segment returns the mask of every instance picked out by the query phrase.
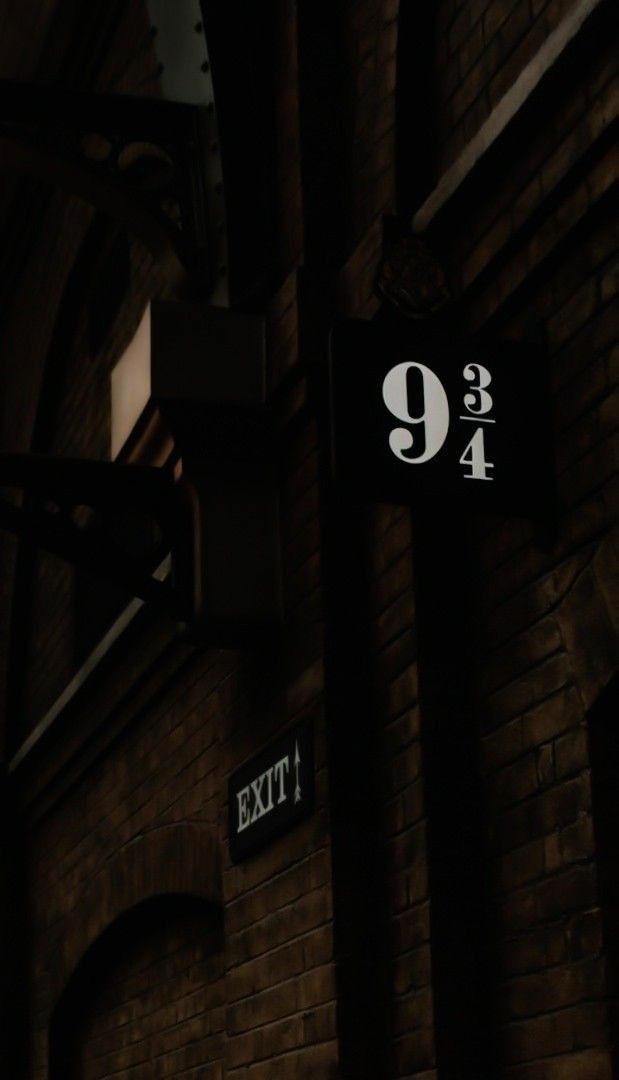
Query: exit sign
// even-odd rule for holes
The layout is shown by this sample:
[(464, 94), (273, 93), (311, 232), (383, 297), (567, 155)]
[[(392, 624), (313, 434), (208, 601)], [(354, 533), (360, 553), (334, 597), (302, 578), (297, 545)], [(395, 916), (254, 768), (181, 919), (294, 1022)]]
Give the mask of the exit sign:
[(458, 502), (484, 511), (536, 516), (548, 510), (553, 488), (551, 425), (545, 362), (541, 350), (528, 344), (455, 342), (448, 344), (425, 343), (408, 323), (397, 326), (379, 321), (348, 320), (333, 329), (331, 347), (332, 437), (335, 479), (342, 490), (357, 500), (412, 504)]
[(307, 721), (294, 727), (252, 759), (230, 777), (228, 789), (228, 818), (230, 855), (233, 862), (238, 862), (254, 853), (312, 813), (314, 806), (314, 739), (312, 722)]

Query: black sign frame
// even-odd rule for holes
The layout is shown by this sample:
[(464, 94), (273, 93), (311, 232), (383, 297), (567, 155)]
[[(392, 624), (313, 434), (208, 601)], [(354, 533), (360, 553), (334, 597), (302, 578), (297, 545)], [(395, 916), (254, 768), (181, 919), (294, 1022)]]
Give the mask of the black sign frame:
[[(430, 507), (453, 502), (463, 509), (544, 519), (554, 514), (555, 494), (552, 428), (546, 357), (541, 347), (527, 343), (513, 342), (437, 341), (425, 336), (404, 320), (344, 320), (332, 330), (330, 369), (332, 460), (334, 480), (341, 494), (358, 503), (371, 501)], [(439, 449), (426, 461), (405, 460), (408, 455), (423, 457), (429, 445), (426, 425), (422, 420), (424, 399), (448, 405), (448, 425), (432, 432)], [(390, 411), (386, 403), (390, 381), (399, 380), (399, 402), (403, 401), (402, 380), (406, 380), (406, 401), (410, 400), (410, 423)]]
[(311, 719), (307, 719), (288, 730), (230, 776), (228, 786), (228, 827), (230, 856), (233, 863), (237, 863), (260, 851), (271, 842), (288, 831), (301, 821), (312, 814), (315, 806), (314, 727)]

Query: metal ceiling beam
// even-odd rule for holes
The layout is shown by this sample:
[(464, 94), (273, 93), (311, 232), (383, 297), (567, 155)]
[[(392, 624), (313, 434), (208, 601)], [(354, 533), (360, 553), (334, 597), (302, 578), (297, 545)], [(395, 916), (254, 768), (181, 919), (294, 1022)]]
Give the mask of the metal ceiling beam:
[(0, 526), (85, 571), (127, 589), (133, 595), (180, 614), (180, 605), (169, 583), (160, 581), (145, 572), (142, 563), (136, 559), (74, 525), (65, 515), (44, 510), (33, 510), (17, 507), (0, 497)]

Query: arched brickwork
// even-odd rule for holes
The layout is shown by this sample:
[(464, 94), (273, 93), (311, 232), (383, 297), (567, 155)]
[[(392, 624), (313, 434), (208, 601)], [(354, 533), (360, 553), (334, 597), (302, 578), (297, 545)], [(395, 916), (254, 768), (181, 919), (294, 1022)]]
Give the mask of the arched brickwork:
[(213, 830), (200, 824), (186, 822), (156, 828), (135, 838), (120, 850), (90, 882), (68, 918), (58, 946), (49, 957), (50, 983), (50, 1014), (54, 1008), (81, 960), (104, 932), (125, 914), (155, 897), (184, 895), (199, 898), (213, 905), (221, 903), (221, 878), (220, 855), (217, 840)]
[(88, 949), (73, 972), (51, 1016), (48, 1034), (48, 1080), (88, 1080), (92, 1077), (115, 1078), (119, 1074), (150, 1078), (154, 1066), (161, 1075), (183, 1075), (199, 1066), (204, 1076), (219, 1076), (224, 1042), (224, 1012), (221, 1001), (221, 983), (223, 975), (222, 910), (202, 897), (177, 893), (151, 897), (118, 917)]

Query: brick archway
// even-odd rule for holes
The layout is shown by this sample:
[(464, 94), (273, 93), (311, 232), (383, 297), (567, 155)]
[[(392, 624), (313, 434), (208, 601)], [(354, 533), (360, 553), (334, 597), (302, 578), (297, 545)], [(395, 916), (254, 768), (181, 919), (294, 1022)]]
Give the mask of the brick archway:
[(49, 958), (51, 1014), (82, 959), (104, 932), (125, 914), (154, 898), (165, 896), (192, 896), (218, 907), (221, 903), (221, 863), (218, 842), (214, 829), (201, 824), (185, 822), (156, 828), (138, 836), (123, 847), (89, 883), (73, 911), (69, 915), (59, 943)]

